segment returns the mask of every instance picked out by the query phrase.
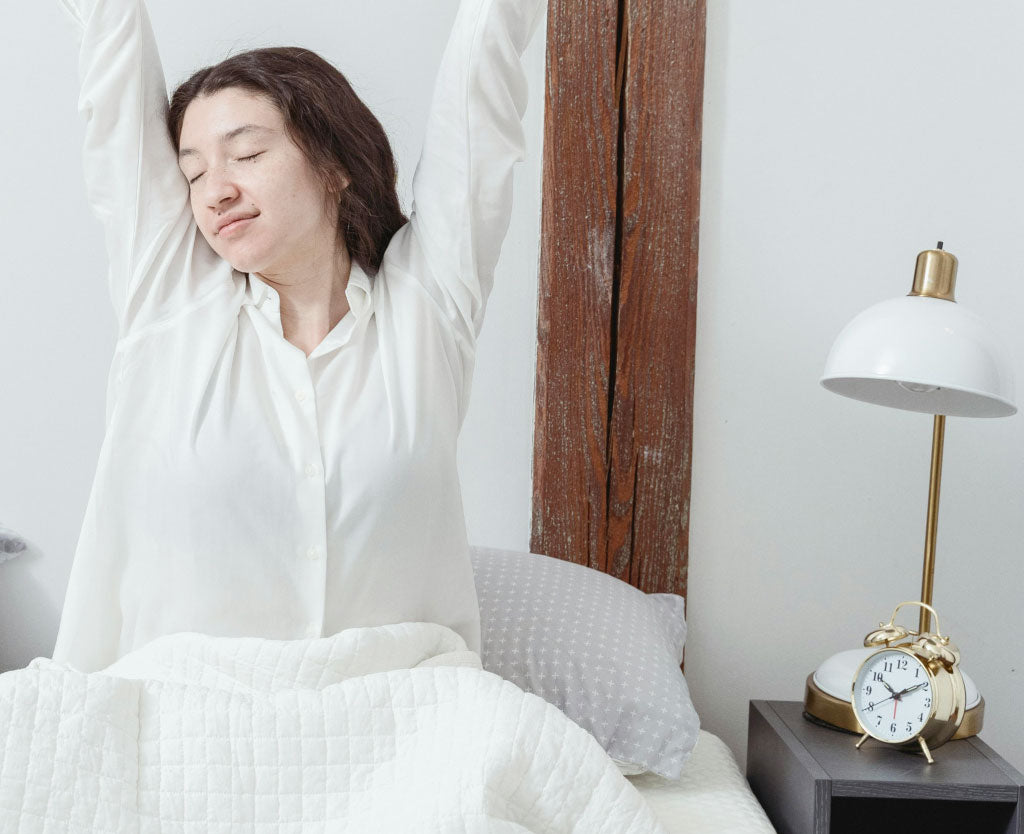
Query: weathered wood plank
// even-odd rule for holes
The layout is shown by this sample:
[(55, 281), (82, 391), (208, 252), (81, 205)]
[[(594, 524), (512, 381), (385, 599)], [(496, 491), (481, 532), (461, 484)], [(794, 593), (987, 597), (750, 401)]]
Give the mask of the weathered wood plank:
[(599, 568), (647, 591), (686, 592), (696, 288), (705, 17), (704, 0), (550, 0), (548, 24), (544, 180), (538, 326), (532, 550)]
[(613, 403), (609, 445), (608, 572), (647, 591), (686, 593), (692, 430), (705, 16), (704, 0), (626, 0), (627, 63), (623, 108), (621, 231)]
[(603, 551), (607, 456), (608, 382), (615, 244), (618, 122), (614, 93), (618, 0), (552, 0), (549, 4), (540, 276), (538, 299), (538, 344), (531, 550), (599, 568), (595, 558)]

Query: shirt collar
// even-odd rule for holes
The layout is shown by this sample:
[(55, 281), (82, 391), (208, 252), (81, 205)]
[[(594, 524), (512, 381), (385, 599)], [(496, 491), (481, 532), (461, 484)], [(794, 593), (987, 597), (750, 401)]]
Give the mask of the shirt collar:
[(371, 279), (357, 263), (352, 262), (349, 279), (346, 289), (346, 296), (357, 321), (365, 319), (372, 310), (372, 286)]
[[(343, 317), (307, 358), (314, 359), (347, 344), (356, 330), (365, 327), (373, 308), (373, 296), (371, 279), (360, 266), (352, 261), (349, 278), (345, 291), (351, 314)], [(280, 315), (280, 298), (278, 292), (256, 274), (249, 272), (246, 303), (251, 304), (264, 315), (282, 337), (283, 331)]]
[[(372, 285), (370, 277), (356, 262), (352, 260), (348, 282), (345, 292), (349, 305), (357, 322), (361, 322), (372, 310)], [(247, 303), (251, 304), (261, 310), (266, 302), (279, 309), (279, 294), (255, 273), (248, 273)]]

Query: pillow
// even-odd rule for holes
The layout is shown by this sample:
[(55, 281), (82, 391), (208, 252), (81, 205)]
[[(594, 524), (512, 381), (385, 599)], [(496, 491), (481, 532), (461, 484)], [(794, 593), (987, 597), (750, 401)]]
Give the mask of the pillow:
[(582, 565), (537, 554), (473, 547), (471, 553), (481, 616), (481, 659), (483, 668), (552, 703), (597, 739), (626, 776), (650, 771), (669, 779), (677, 779), (698, 737), (699, 721), (680, 667), (686, 631), (683, 597), (673, 594), (647, 594), (614, 577)]

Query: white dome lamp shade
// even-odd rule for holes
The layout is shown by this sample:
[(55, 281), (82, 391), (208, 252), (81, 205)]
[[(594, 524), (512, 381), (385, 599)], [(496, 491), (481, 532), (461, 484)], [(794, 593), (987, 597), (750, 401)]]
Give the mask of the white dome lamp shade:
[(854, 399), (905, 410), (951, 416), (976, 417), (1001, 417), (1015, 414), (1013, 375), (1004, 346), (980, 317), (956, 303), (953, 295), (957, 265), (956, 257), (940, 248), (923, 252), (918, 256), (913, 287), (909, 295), (877, 303), (854, 318), (837, 337), (829, 354), (821, 383), (828, 390)]
[[(828, 390), (861, 401), (933, 415), (933, 436), (921, 601), (931, 605), (945, 417), (1000, 417), (1014, 415), (1014, 377), (1007, 352), (996, 335), (977, 315), (955, 303), (954, 292), (958, 261), (939, 245), (918, 255), (910, 294), (876, 304), (855, 317), (839, 334), (828, 356), (821, 384)], [(827, 660), (806, 681), (805, 714), (812, 720), (860, 733), (850, 702), (850, 683), (866, 650), (843, 651)], [(967, 713), (955, 738), (969, 737), (981, 731), (985, 703), (967, 674), (969, 700)], [(930, 615), (923, 607), (918, 632), (930, 630)]]

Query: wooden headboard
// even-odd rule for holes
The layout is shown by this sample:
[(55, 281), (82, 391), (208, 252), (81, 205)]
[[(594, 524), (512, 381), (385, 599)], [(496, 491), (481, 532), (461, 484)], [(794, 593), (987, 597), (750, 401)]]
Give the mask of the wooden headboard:
[(705, 0), (550, 0), (547, 39), (544, 156), (531, 550), (598, 568), (646, 591), (686, 594), (687, 581), (701, 141), (705, 38)]

